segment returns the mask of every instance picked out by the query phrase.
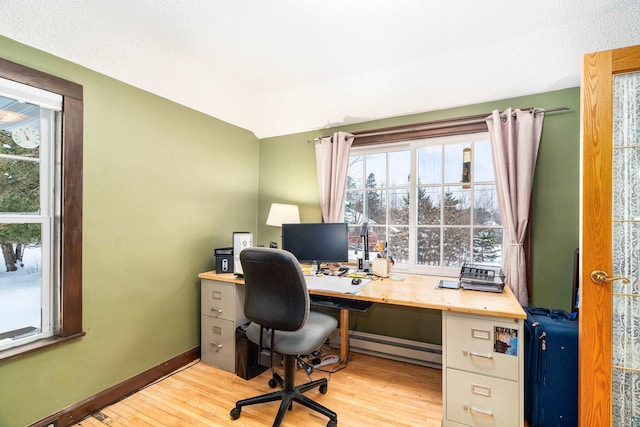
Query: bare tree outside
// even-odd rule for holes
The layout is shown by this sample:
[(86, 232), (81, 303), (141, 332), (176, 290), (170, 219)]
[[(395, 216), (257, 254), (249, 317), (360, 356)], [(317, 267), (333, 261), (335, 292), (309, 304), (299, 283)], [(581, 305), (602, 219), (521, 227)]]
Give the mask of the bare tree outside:
[[(0, 135), (0, 153), (8, 156), (0, 158), (0, 212), (11, 213), (38, 213), (40, 202), (40, 188), (39, 163), (27, 160), (39, 158), (39, 147), (31, 149), (22, 148), (13, 141), (9, 133), (2, 131)], [(41, 241), (40, 224), (4, 224), (0, 223), (0, 244), (7, 272), (15, 271), (24, 266), (22, 262), (25, 246), (30, 245), (40, 245)]]
[[(422, 147), (416, 151), (423, 164), (413, 188), (409, 184), (409, 165), (409, 151), (369, 154), (359, 154), (351, 156), (345, 203), (345, 220), (356, 230), (358, 225), (368, 221), (370, 246), (378, 240), (387, 241), (389, 253), (398, 263), (409, 263), (411, 249), (409, 245), (411, 197), (415, 197), (415, 231), (416, 235), (415, 264), (429, 266), (459, 267), (465, 262), (488, 263), (500, 264), (502, 256), (503, 233), (492, 169), (488, 168), (486, 162), (490, 162), (490, 147), (483, 141), (477, 145), (483, 163), (476, 173), (484, 182), (459, 183), (462, 173), (462, 150), (476, 147), (471, 143)], [(394, 169), (395, 182), (388, 184), (391, 174), (390, 169)]]

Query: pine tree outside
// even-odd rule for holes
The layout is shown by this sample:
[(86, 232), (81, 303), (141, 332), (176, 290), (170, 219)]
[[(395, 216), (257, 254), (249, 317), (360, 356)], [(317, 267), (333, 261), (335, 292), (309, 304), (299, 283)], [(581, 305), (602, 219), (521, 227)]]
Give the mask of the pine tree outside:
[[(35, 143), (19, 145), (14, 138), (15, 132), (11, 131), (27, 125), (32, 132), (39, 132), (40, 114), (38, 106), (25, 103), (17, 103), (12, 99), (0, 97), (0, 104), (5, 112), (14, 110), (15, 116), (5, 114), (0, 120), (0, 210), (0, 281), (0, 345), (4, 341), (41, 331), (42, 325), (42, 223), (38, 218), (41, 213), (41, 198), (40, 145)], [(19, 121), (11, 121), (11, 117), (19, 118)]]
[[(503, 233), (493, 173), (490, 144), (486, 133), (398, 143), (380, 148), (370, 147), (353, 149), (350, 159), (345, 206), (345, 221), (349, 222), (353, 237), (357, 235), (361, 223), (368, 222), (370, 251), (378, 240), (387, 242), (389, 253), (397, 263), (413, 271), (429, 272), (430, 267), (458, 268), (465, 262), (484, 263), (498, 265), (502, 262)], [(471, 149), (472, 159), (470, 182), (462, 182), (464, 149)], [(416, 179), (411, 180), (412, 163)]]

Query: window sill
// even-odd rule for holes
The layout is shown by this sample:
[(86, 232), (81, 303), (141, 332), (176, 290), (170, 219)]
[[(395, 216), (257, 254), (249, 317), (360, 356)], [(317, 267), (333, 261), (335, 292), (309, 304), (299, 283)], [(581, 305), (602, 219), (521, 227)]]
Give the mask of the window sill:
[(48, 348), (83, 337), (87, 333), (82, 332), (66, 337), (61, 337), (57, 336), (51, 337), (13, 348), (1, 351), (0, 352), (0, 362), (20, 357), (24, 355)]

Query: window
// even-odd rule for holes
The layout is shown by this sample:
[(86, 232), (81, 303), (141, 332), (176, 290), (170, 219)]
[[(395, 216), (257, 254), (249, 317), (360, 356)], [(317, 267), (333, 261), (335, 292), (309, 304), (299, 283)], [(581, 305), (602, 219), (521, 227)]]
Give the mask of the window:
[(0, 59), (0, 359), (13, 356), (74, 337), (82, 335), (81, 311), (82, 169), (82, 86)]
[(492, 164), (490, 141), (486, 132), (415, 140), (398, 143), (353, 148), (351, 152), (345, 200), (345, 219), (351, 226), (351, 245), (355, 247), (362, 223), (368, 222), (369, 251), (375, 256), (376, 241), (387, 241), (389, 253), (396, 263), (396, 268), (419, 273), (457, 275), (463, 262), (501, 264), (503, 234)]

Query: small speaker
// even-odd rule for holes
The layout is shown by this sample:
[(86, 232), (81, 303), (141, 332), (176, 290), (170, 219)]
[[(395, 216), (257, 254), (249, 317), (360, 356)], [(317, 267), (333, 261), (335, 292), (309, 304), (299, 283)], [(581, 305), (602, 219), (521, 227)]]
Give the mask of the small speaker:
[(247, 232), (233, 232), (233, 249), (234, 269), (234, 273), (239, 276), (243, 275), (242, 267), (239, 256), (241, 251), (245, 249), (253, 246), (253, 238), (251, 233)]
[(233, 250), (232, 246), (227, 248), (218, 248), (214, 251), (216, 262), (216, 273), (220, 274), (223, 273), (233, 273)]

